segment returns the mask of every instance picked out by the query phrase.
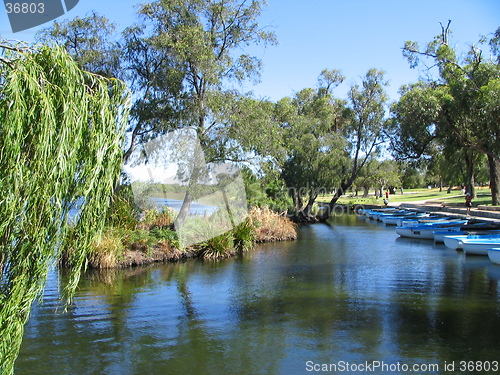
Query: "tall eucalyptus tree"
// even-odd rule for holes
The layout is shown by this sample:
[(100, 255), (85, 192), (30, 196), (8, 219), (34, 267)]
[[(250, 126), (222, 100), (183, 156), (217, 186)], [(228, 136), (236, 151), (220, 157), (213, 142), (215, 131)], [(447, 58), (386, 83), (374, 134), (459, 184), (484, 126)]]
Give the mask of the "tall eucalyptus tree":
[[(228, 89), (229, 82), (241, 82), (247, 79), (256, 79), (259, 75), (261, 62), (256, 58), (240, 52), (245, 46), (258, 43), (275, 43), (274, 33), (263, 30), (257, 21), (262, 5), (261, 1), (229, 0), (160, 0), (140, 6), (139, 13), (144, 23), (150, 25), (151, 32), (144, 40), (157, 53), (164, 57), (167, 65), (163, 78), (175, 77), (178, 87), (175, 99), (176, 127), (195, 127), (208, 163), (228, 160), (237, 160), (240, 155), (233, 153), (239, 149), (232, 147), (232, 141), (227, 137), (228, 117), (224, 110), (231, 107), (226, 104), (237, 99), (238, 93)], [(188, 190), (177, 219), (181, 224), (187, 215), (192, 199)], [(145, 33), (150, 31), (142, 28), (141, 32)]]
[[(249, 108), (241, 93), (232, 86), (248, 79), (258, 80), (261, 66), (260, 60), (243, 52), (244, 48), (252, 44), (275, 44), (275, 34), (265, 30), (257, 23), (264, 1), (252, 0), (158, 0), (141, 4), (138, 10), (139, 19), (137, 24), (129, 27), (123, 32), (121, 43), (121, 67), (133, 91), (134, 102), (131, 114), (129, 145), (125, 153), (126, 161), (137, 146), (171, 130), (188, 127), (195, 128), (207, 162), (237, 161), (242, 159), (241, 149), (234, 138), (240, 136), (235, 129), (230, 129), (234, 122), (235, 115)], [(189, 210), (192, 197), (187, 195), (178, 219), (181, 223)], [(89, 35), (95, 34), (94, 25), (102, 24), (105, 20), (94, 18), (86, 25)], [(65, 46), (71, 46), (72, 31), (66, 31), (68, 42)]]
[(385, 117), (387, 97), (384, 88), (388, 84), (384, 79), (384, 72), (376, 69), (370, 69), (363, 78), (361, 86), (357, 85), (353, 85), (348, 94), (348, 107), (350, 111), (350, 121), (348, 121), (345, 131), (348, 147), (346, 150), (349, 155), (349, 161), (340, 177), (340, 185), (325, 210), (320, 219), (325, 220), (329, 218), (338, 199), (351, 187), (365, 165), (368, 161), (379, 154), (382, 146), (386, 140), (386, 131), (388, 127), (388, 123)]
[(318, 195), (329, 193), (340, 181), (340, 176), (349, 156), (346, 151), (345, 126), (349, 116), (345, 101), (333, 97), (332, 90), (345, 79), (337, 70), (324, 70), (318, 79), (319, 87), (315, 89), (311, 88), (304, 89), (298, 92), (291, 98), (284, 98), (277, 103), (275, 113), (275, 118), (278, 122), (281, 136), (281, 142), (284, 147), (285, 155), (281, 167), (281, 175), (293, 200), (295, 208), (295, 216), (298, 221), (315, 221), (316, 219), (312, 214), (312, 207)]
[[(470, 47), (464, 60), (459, 58), (456, 50), (450, 46), (450, 32), (449, 25), (422, 50), (416, 42), (406, 42), (402, 53), (408, 58), (411, 67), (417, 67), (424, 59), (430, 59), (438, 69), (438, 76), (426, 83), (428, 95), (434, 97), (432, 101), (437, 113), (433, 121), (426, 124), (434, 129), (436, 134), (442, 141), (447, 142), (459, 143), (461, 148), (487, 154), (490, 167), (490, 178), (493, 204), (500, 205), (500, 124), (498, 118), (500, 102), (500, 51), (499, 47), (500, 27), (492, 37), (484, 37), (476, 44)], [(426, 105), (421, 105), (418, 113), (423, 114), (427, 111)], [(489, 57), (484, 55), (487, 43), (491, 52)], [(407, 141), (401, 126), (402, 143)], [(470, 190), (473, 186), (472, 181), (469, 181)], [(406, 133), (411, 132), (411, 126)], [(470, 171), (473, 166), (468, 166)]]

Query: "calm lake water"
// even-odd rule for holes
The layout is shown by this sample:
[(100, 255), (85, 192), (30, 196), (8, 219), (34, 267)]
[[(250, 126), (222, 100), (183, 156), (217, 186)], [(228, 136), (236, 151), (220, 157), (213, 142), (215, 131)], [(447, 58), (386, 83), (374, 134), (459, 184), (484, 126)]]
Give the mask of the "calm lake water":
[[(396, 369), (396, 363), (409, 366), (435, 364), (440, 367), (434, 371), (408, 371), (413, 374), (434, 373), (480, 373), (460, 370), (460, 361), (500, 361), (500, 267), (490, 263), (487, 257), (469, 257), (431, 241), (402, 239), (389, 227), (352, 216), (342, 216), (332, 220), (331, 225), (319, 224), (299, 228), (299, 241), (260, 245), (255, 251), (242, 257), (216, 262), (193, 260), (181, 263), (123, 270), (88, 273), (83, 279), (73, 304), (65, 313), (58, 302), (61, 275), (51, 274), (41, 306), (35, 306), (26, 330), (22, 349), (16, 365), (17, 374), (311, 374), (321, 364), (349, 365), (350, 373), (361, 373), (359, 365), (387, 365), (364, 373), (405, 373)], [(445, 371), (445, 366), (455, 365), (455, 371)]]

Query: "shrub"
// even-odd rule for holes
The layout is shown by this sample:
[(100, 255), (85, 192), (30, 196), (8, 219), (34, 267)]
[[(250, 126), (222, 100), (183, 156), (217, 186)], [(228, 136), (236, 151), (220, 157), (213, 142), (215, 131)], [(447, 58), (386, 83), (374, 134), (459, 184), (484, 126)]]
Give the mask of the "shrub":
[(256, 236), (255, 233), (255, 229), (253, 225), (251, 220), (247, 217), (245, 220), (233, 229), (234, 245), (238, 252), (245, 252), (251, 250), (254, 246)]
[(141, 229), (148, 230), (159, 228), (168, 228), (172, 226), (174, 222), (172, 214), (167, 210), (161, 212), (156, 210), (145, 210), (144, 213), (144, 217), (137, 226)]
[(213, 260), (217, 259), (226, 258), (232, 256), (236, 253), (234, 246), (234, 240), (232, 230), (207, 240), (195, 246), (196, 248), (200, 249), (200, 254), (202, 258), (207, 259)]
[(148, 231), (142, 229), (138, 229), (130, 233), (130, 236), (126, 239), (125, 243), (130, 249), (135, 250), (141, 251), (146, 253), (149, 252), (153, 245), (155, 244), (156, 240)]
[(171, 244), (170, 245), (176, 248), (180, 248), (179, 240), (176, 232), (170, 228), (155, 228), (150, 231), (150, 235), (156, 239), (156, 240), (164, 242), (167, 241)]
[(98, 269), (116, 267), (123, 254), (123, 248), (124, 250), (122, 239), (120, 232), (112, 229), (109, 229), (104, 232), (102, 236), (94, 241), (94, 245), (92, 246), (88, 256), (88, 265), (92, 268), (100, 268)]
[(288, 218), (283, 214), (279, 214), (273, 211), (268, 207), (254, 207), (250, 210), (249, 215), (250, 219), (255, 230), (255, 238), (256, 242), (267, 242), (278, 241), (293, 240), (297, 238), (296, 225)]

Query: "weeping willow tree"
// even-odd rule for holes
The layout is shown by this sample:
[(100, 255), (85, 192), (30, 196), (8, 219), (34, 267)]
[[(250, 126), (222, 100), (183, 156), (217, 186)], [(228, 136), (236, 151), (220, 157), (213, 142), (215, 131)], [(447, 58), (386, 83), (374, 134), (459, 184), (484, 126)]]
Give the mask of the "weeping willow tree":
[[(104, 215), (108, 208), (114, 185), (120, 173), (123, 153), (124, 130), (128, 115), (129, 95), (123, 83), (117, 80), (110, 80), (82, 71), (65, 51), (56, 47), (41, 47), (35, 50), (22, 50), (11, 45), (2, 44), (0, 50), (0, 374), (12, 373), (32, 303), (43, 291), (49, 267), (56, 261), (63, 250), (68, 254), (72, 277), (65, 288), (66, 296), (71, 296), (76, 287), (92, 238), (102, 230)], [(77, 221), (72, 223), (68, 219), (69, 210), (76, 200), (83, 201)]]

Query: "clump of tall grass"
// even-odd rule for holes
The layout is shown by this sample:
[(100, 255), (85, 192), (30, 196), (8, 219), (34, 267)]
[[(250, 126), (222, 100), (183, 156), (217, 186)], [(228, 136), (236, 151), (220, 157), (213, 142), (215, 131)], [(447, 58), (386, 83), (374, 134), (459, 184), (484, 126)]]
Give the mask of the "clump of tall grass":
[(229, 231), (216, 236), (204, 241), (199, 244), (195, 245), (195, 248), (198, 248), (200, 256), (205, 259), (213, 260), (231, 257), (236, 254), (236, 250), (234, 246), (234, 240), (232, 231)]
[[(239, 253), (248, 251), (253, 248), (255, 241), (255, 235), (254, 228), (250, 220), (247, 217), (244, 221), (230, 230), (220, 233), (220, 224), (216, 220), (212, 221), (200, 221), (197, 223), (199, 232), (205, 236), (209, 233), (215, 234), (191, 247), (198, 251), (200, 257), (211, 260), (227, 258)], [(200, 227), (201, 224), (204, 228)]]
[(88, 266), (92, 268), (96, 268), (100, 269), (117, 267), (123, 255), (124, 246), (122, 236), (119, 231), (111, 229), (107, 229), (100, 238), (96, 239), (88, 255)]
[(269, 242), (278, 241), (295, 240), (297, 237), (296, 227), (297, 225), (290, 220), (285, 214), (279, 214), (273, 211), (269, 207), (253, 207), (249, 212), (249, 217), (254, 228), (255, 232), (255, 242)]
[(111, 203), (107, 213), (106, 221), (106, 225), (115, 228), (122, 228), (134, 230), (138, 223), (138, 210), (134, 203), (132, 193), (129, 185), (124, 185), (119, 188), (118, 192), (113, 195), (111, 199)]
[(238, 252), (246, 252), (252, 249), (256, 241), (256, 235), (255, 228), (251, 220), (248, 216), (245, 220), (238, 225), (232, 230), (234, 239), (234, 245)]
[(151, 210), (146, 210), (144, 213), (144, 218), (138, 223), (137, 227), (141, 229), (148, 230), (158, 228), (162, 229), (163, 228), (167, 228), (172, 227), (174, 221), (173, 214), (168, 210), (163, 211)]
[[(87, 265), (92, 268), (110, 268), (130, 265), (135, 263), (126, 260), (125, 252), (128, 258), (132, 257), (130, 252), (136, 252), (136, 257), (140, 258), (140, 264), (144, 264), (162, 260), (178, 260), (187, 256), (187, 253), (181, 249), (176, 232), (171, 228), (173, 221), (172, 216), (169, 212), (147, 211), (144, 215), (144, 219), (140, 221), (131, 229), (130, 226), (131, 221), (124, 222), (117, 220), (112, 221), (116, 225), (107, 227), (99, 238), (94, 241), (87, 257)], [(64, 254), (60, 264), (64, 266), (68, 255)]]

